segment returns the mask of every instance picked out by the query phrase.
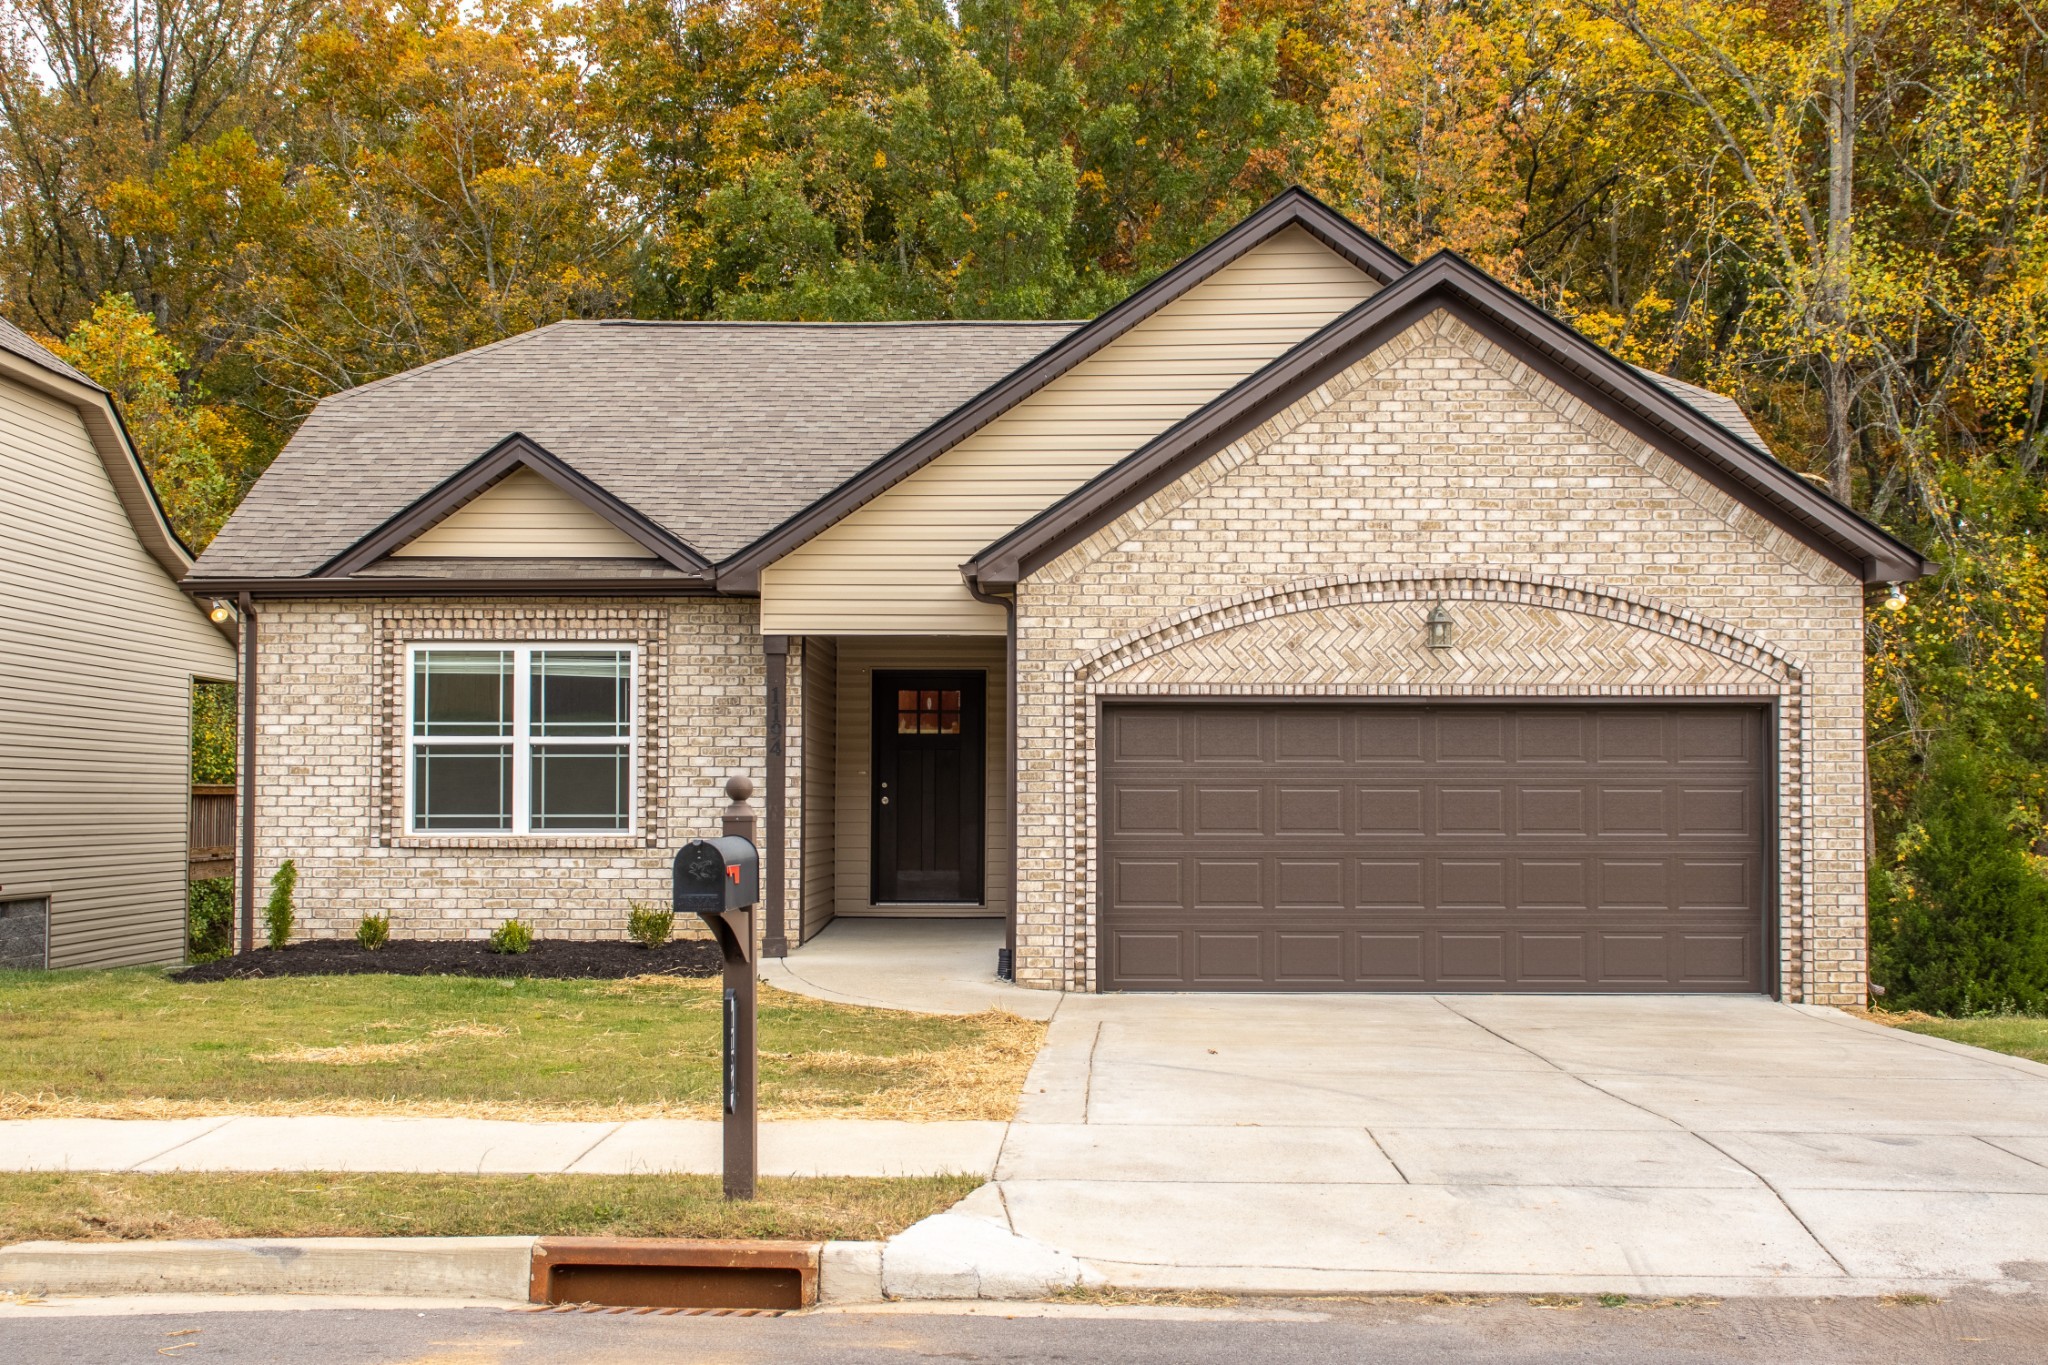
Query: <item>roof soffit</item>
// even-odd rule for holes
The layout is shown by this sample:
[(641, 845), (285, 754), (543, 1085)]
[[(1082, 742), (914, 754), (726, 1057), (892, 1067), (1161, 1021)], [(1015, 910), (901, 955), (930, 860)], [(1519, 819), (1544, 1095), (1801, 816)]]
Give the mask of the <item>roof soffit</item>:
[(1445, 252), (1432, 258), (1044, 512), (992, 544), (961, 567), (964, 575), (983, 588), (1006, 589), (1310, 390), (1437, 309), (1447, 309), (1558, 383), (1868, 582), (1908, 581), (1926, 570), (1921, 556), (1663, 388), (1533, 305), (1459, 256)]

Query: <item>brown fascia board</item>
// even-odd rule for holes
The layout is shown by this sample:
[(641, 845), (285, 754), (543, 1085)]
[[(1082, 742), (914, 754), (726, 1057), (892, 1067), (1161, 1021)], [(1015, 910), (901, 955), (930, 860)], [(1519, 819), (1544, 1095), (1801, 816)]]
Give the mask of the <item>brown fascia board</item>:
[[(0, 375), (43, 395), (65, 403), (77, 411), (130, 526), (145, 551), (182, 590), (182, 580), (192, 567), (193, 557), (169, 521), (110, 394), (101, 386), (82, 382), (9, 351), (0, 351)], [(236, 621), (214, 622), (208, 622), (233, 643), (239, 638)], [(205, 615), (207, 609), (195, 601), (195, 608)]]
[(1460, 257), (1441, 252), (1078, 490), (988, 547), (962, 566), (963, 575), (984, 589), (1006, 590), (1188, 470), (1437, 309), (1449, 310), (1542, 373), (1867, 582), (1910, 581), (1930, 567), (1918, 553), (1854, 513)]
[(675, 568), (693, 574), (705, 573), (711, 565), (691, 548), (521, 433), (513, 433), (467, 466), (313, 572), (312, 578), (344, 578), (405, 544), (520, 467), (531, 469)]
[(762, 570), (905, 478), (1265, 240), (1290, 227), (1300, 227), (1385, 287), (1408, 272), (1411, 263), (1306, 190), (1293, 186), (1197, 252), (892, 451), (718, 566), (719, 589), (736, 594), (757, 594)]

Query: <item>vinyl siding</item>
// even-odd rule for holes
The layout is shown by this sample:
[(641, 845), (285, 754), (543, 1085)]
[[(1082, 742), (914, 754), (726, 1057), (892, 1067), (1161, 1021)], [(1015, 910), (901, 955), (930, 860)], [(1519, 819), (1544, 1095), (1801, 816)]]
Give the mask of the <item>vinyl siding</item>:
[(656, 557), (613, 524), (530, 469), (517, 469), (392, 554), (396, 557), (615, 558), (650, 559)]
[(0, 378), (0, 595), (6, 662), (0, 673), (0, 897), (50, 895), (51, 966), (100, 966), (180, 960), (183, 952), (191, 681), (196, 677), (233, 679), (233, 649), (139, 544), (78, 414), (71, 406)]
[(985, 546), (1064, 496), (1373, 293), (1373, 281), (1299, 228), (1289, 228), (1238, 259), (915, 473), (771, 566), (762, 576), (763, 630), (771, 633), (898, 634), (907, 628), (954, 634), (1002, 634), (1004, 614), (966, 594), (957, 567)]
[(800, 774), (802, 798), (801, 837), (801, 940), (806, 942), (834, 918), (837, 869), (836, 861), (837, 685), (837, 642), (829, 637), (806, 637), (802, 642), (802, 749)]
[[(835, 861), (837, 869), (836, 914), (855, 916), (1004, 917), (1008, 912), (1008, 889), (1002, 885), (1008, 846), (1003, 793), (1006, 675), (1004, 638), (952, 637), (849, 637), (838, 640), (838, 727)], [(985, 672), (985, 795), (984, 905), (974, 909), (955, 906), (875, 906), (871, 899), (872, 807), (871, 688), (874, 669), (977, 669)]]

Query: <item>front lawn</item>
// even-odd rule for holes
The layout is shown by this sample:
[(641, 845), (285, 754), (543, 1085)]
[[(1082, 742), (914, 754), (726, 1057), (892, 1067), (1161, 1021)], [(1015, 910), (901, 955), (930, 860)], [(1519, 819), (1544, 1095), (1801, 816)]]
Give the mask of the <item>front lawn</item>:
[[(56, 973), (0, 973), (0, 1118), (60, 1116), (153, 1117), (231, 1113), (398, 1113), (520, 1118), (715, 1117), (719, 1094), (719, 982), (654, 976), (615, 981), (346, 976), (176, 983), (154, 968)], [(928, 1016), (817, 1001), (761, 987), (761, 1104), (765, 1116), (1007, 1120), (1044, 1032), (1044, 1024), (998, 1013), (961, 1017)]]
[(243, 1174), (184, 1173), (155, 1175), (0, 1172), (0, 1245), (27, 1240), (112, 1240), (189, 1238), (352, 1236), (582, 1235), (821, 1240), (880, 1240), (952, 1205), (982, 1182), (978, 1177), (763, 1179), (754, 1202), (727, 1204), (717, 1176), (459, 1175), (289, 1173)]
[(1950, 1019), (1915, 1013), (1888, 1016), (1883, 1011), (1869, 1011), (1865, 1017), (1903, 1030), (1937, 1037), (2048, 1064), (2048, 1017), (2011, 1015)]

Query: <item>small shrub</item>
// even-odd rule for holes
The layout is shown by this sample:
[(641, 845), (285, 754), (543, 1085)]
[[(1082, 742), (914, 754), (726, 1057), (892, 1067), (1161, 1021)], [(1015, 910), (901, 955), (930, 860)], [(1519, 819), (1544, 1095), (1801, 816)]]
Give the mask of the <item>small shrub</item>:
[(294, 894), (298, 876), (294, 860), (287, 859), (279, 867), (271, 879), (271, 893), (264, 912), (268, 945), (272, 949), (281, 949), (289, 942), (295, 921)]
[(490, 951), (503, 954), (523, 954), (531, 949), (533, 942), (533, 934), (530, 928), (515, 918), (507, 921), (491, 933), (487, 945)]
[(627, 929), (629, 938), (648, 949), (660, 947), (669, 941), (673, 931), (674, 915), (672, 911), (659, 910), (631, 901)]
[(215, 960), (230, 955), (233, 941), (233, 883), (231, 878), (209, 878), (191, 882), (188, 887), (188, 959), (195, 963)]
[(355, 933), (356, 942), (367, 951), (376, 951), (386, 946), (390, 937), (390, 926), (389, 915), (364, 915)]

